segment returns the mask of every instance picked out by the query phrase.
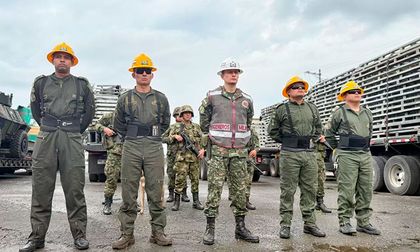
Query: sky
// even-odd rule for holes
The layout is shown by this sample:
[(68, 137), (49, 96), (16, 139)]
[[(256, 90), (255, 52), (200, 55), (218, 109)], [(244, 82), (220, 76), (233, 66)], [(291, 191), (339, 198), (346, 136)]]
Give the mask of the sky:
[(296, 0), (229, 0), (191, 0), (119, 1), (115, 0), (33, 1), (0, 1), (0, 91), (14, 94), (13, 107), (29, 105), (29, 95), (34, 79), (41, 74), (47, 75), (55, 71), (45, 55), (58, 43), (65, 42), (72, 46), (80, 63), (71, 69), (72, 74), (85, 77), (93, 84), (119, 84), (126, 88), (134, 87), (135, 83), (128, 70), (134, 58), (143, 52), (149, 55), (157, 68), (151, 87), (166, 94), (172, 108), (189, 103), (196, 112), (207, 91), (223, 84), (218, 72), (221, 62), (228, 57), (234, 57), (245, 71), (239, 78), (238, 87), (253, 97), (255, 116), (259, 116), (262, 108), (284, 100), (280, 93), (286, 82), (294, 75), (299, 75), (312, 85), (316, 84), (318, 77), (304, 72), (322, 70), (322, 79), (329, 79), (391, 50), (420, 37), (420, 1), (414, 0)]

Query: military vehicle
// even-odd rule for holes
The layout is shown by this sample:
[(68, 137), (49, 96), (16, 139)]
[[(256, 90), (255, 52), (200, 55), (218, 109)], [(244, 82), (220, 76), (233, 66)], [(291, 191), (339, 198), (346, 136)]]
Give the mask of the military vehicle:
[(8, 95), (0, 91), (0, 174), (5, 173), (12, 173), (16, 170), (23, 168), (29, 170), (31, 167), (31, 162), (30, 153), (28, 153), (28, 137), (27, 133), (30, 128), (25, 122), (18, 111), (11, 108), (13, 95), (12, 94)]

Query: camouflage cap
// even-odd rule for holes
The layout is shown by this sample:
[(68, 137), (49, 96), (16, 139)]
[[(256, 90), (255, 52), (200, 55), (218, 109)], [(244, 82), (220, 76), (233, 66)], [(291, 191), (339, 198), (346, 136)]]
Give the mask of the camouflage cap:
[(192, 116), (194, 116), (194, 112), (193, 111), (192, 106), (188, 105), (183, 105), (180, 110), (180, 116), (182, 116), (182, 113), (188, 112), (192, 113)]
[(179, 116), (180, 114), (181, 107), (175, 107), (175, 110), (174, 108), (172, 116), (175, 117)]

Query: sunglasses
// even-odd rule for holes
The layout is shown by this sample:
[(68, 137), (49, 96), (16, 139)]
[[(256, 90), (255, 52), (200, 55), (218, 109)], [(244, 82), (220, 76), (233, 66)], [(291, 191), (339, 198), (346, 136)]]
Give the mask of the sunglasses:
[(300, 89), (303, 90), (306, 88), (302, 85), (294, 85), (296, 86), (292, 86), (291, 89), (296, 90)]
[(152, 68), (136, 68), (135, 71), (137, 74), (143, 74), (145, 72), (147, 74), (151, 74), (152, 72)]
[(345, 93), (349, 94), (361, 94), (361, 91), (359, 90), (351, 90)]

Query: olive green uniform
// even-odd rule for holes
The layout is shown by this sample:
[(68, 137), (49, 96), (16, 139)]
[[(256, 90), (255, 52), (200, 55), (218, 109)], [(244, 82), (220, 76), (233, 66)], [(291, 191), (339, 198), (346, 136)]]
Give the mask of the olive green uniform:
[(31, 95), (31, 109), (34, 118), (40, 126), (40, 132), (34, 147), (32, 158), (33, 162), (32, 169), (32, 192), (31, 219), (32, 231), (28, 240), (44, 240), (50, 222), (53, 196), (55, 187), (57, 170), (59, 172), (62, 186), (64, 193), (68, 218), (73, 239), (85, 238), (86, 234), (87, 216), (86, 205), (84, 193), (85, 175), (85, 161), (81, 135), (92, 121), (94, 114), (94, 98), (88, 81), (84, 78), (71, 75), (60, 79), (53, 74), (48, 76), (41, 76), (36, 79), (33, 85)]
[(121, 165), (121, 161), (122, 145), (121, 138), (116, 133), (112, 136), (106, 136), (104, 132), (104, 128), (108, 128), (113, 129), (114, 112), (104, 114), (95, 125), (95, 130), (98, 132), (103, 134), (103, 144), (107, 151), (107, 159), (105, 165), (105, 171), (106, 179), (105, 183), (104, 194), (105, 198), (112, 198), (117, 188), (118, 180), (120, 176)]
[(132, 236), (134, 231), (134, 224), (137, 214), (136, 201), (138, 193), (139, 183), (141, 176), (144, 175), (145, 179), (145, 187), (151, 220), (152, 231), (162, 231), (166, 225), (166, 215), (161, 196), (162, 195), (164, 178), (164, 156), (161, 135), (168, 129), (170, 122), (170, 114), (168, 100), (164, 94), (153, 89), (148, 93), (138, 93), (135, 88), (120, 96), (117, 104), (114, 123), (115, 128), (125, 139), (123, 145), (121, 175), (122, 197), (123, 201), (118, 216), (121, 223), (121, 231), (123, 235)]
[(315, 208), (317, 184), (317, 170), (316, 157), (313, 144), (316, 139), (320, 136), (322, 128), (318, 111), (314, 104), (304, 101), (301, 105), (294, 102), (287, 101), (276, 108), (271, 119), (268, 130), (272, 139), (282, 144), (280, 155), (280, 187), (281, 191), (280, 200), (280, 225), (290, 227), (293, 214), (293, 207), (294, 195), (298, 185), (301, 191), (300, 202), (300, 206), (303, 220), (306, 225), (310, 226), (315, 225), (316, 219), (314, 210)]
[[(354, 112), (348, 105), (344, 105), (334, 111), (326, 127), (326, 137), (333, 147), (337, 147), (336, 152), (336, 156), (338, 164), (338, 211), (338, 215), (340, 226), (350, 222), (350, 219), (353, 215), (353, 210), (355, 211), (358, 226), (367, 226), (372, 213), (370, 205), (373, 193), (372, 184), (372, 179), (373, 175), (371, 154), (369, 150), (369, 143), (372, 132), (372, 114), (368, 109), (361, 106), (359, 112)], [(349, 141), (348, 138), (358, 138), (357, 143)], [(337, 146), (336, 135), (340, 135), (340, 141)], [(347, 147), (350, 145), (354, 147)]]
[(190, 178), (191, 184), (191, 191), (194, 195), (194, 193), (198, 193), (199, 189), (199, 161), (196, 155), (191, 151), (186, 148), (185, 141), (179, 142), (173, 137), (176, 135), (180, 135), (182, 132), (186, 134), (190, 140), (195, 145), (197, 149), (200, 145), (202, 134), (201, 130), (199, 125), (191, 122), (190, 124), (180, 123), (174, 125), (169, 134), (169, 139), (171, 139), (171, 143), (176, 143), (177, 149), (174, 168), (175, 174), (175, 192), (180, 195), (187, 184), (187, 176), (191, 177)]

